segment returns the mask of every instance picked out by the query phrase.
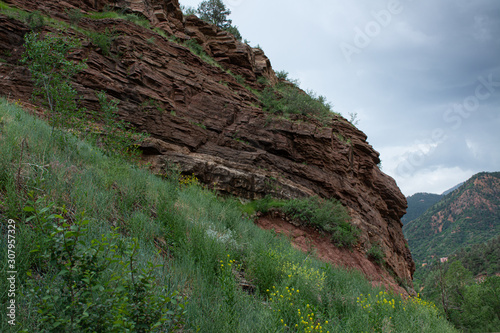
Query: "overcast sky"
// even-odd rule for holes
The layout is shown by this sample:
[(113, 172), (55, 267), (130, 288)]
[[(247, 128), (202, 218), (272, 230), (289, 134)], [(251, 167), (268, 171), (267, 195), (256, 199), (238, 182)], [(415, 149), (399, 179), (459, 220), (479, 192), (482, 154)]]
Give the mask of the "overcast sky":
[[(290, 77), (299, 80), (303, 89), (310, 89), (327, 98), (333, 105), (335, 110), (349, 119), (349, 113), (357, 113), (359, 120), (358, 127), (367, 134), (369, 143), (381, 154), (382, 170), (394, 178), (406, 196), (419, 192), (441, 193), (481, 171), (500, 171), (500, 0), (310, 0), (306, 2), (297, 0), (280, 1), (266, 0), (224, 0), (232, 13), (229, 17), (252, 46), (260, 45), (270, 59), (274, 69), (288, 71)], [(197, 7), (200, 0), (180, 0), (182, 5)]]

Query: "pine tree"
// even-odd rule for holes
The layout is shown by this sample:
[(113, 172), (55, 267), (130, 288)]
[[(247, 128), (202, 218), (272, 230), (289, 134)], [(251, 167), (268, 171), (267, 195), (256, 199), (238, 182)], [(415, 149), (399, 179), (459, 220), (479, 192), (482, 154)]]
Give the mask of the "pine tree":
[(232, 20), (227, 18), (232, 12), (228, 9), (227, 9), (222, 0), (207, 0), (200, 3), (200, 4), (197, 10), (199, 17), (203, 20), (215, 25), (221, 29), (225, 29), (231, 26)]

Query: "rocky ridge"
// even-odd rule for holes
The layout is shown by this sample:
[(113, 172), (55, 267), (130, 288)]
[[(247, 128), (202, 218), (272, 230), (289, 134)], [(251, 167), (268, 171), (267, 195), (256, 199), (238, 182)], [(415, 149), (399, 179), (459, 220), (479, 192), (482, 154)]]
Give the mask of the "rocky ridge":
[(446, 195), (437, 203), (431, 207), (419, 217), (405, 225), (403, 230), (411, 246), (414, 258), (420, 263), (436, 258), (448, 256), (463, 247), (472, 246), (483, 243), (500, 234), (500, 172), (483, 172), (473, 176), (462, 185)]
[[(66, 10), (77, 7), (85, 13), (100, 11), (106, 6), (139, 15), (149, 20), (151, 26), (180, 41), (195, 39), (219, 66), (208, 64), (184, 46), (160, 35), (157, 31), (139, 26), (125, 20), (82, 18), (79, 28), (105, 33), (106, 29), (113, 32), (113, 41), (108, 55), (77, 31), (69, 29), (67, 33), (75, 35), (82, 40), (82, 49), (72, 55), (75, 60), (87, 59), (88, 68), (76, 77), (75, 86), (82, 98), (80, 104), (90, 110), (99, 110), (96, 93), (102, 89), (119, 102), (119, 116), (152, 137), (142, 145), (145, 161), (150, 163), (152, 171), (162, 173), (172, 163), (178, 164), (184, 174), (194, 174), (204, 183), (217, 190), (244, 198), (253, 199), (269, 194), (279, 198), (291, 198), (315, 195), (338, 198), (348, 209), (353, 221), (363, 232), (355, 252), (357, 257), (373, 244), (378, 243), (384, 252), (388, 270), (397, 278), (410, 284), (415, 267), (402, 232), (400, 218), (405, 214), (406, 200), (393, 179), (378, 169), (379, 155), (368, 143), (366, 135), (338, 115), (327, 125), (299, 116), (288, 119), (266, 114), (252, 89), (260, 90), (265, 87), (257, 81), (262, 75), (271, 84), (278, 82), (269, 60), (263, 52), (237, 40), (231, 35), (192, 16), (183, 17), (177, 0), (133, 0), (113, 2), (104, 0), (66, 1), (49, 0), (40, 3), (23, 0), (6, 0), (6, 4), (29, 11), (39, 10), (45, 15), (65, 21), (69, 20)], [(0, 14), (0, 93), (12, 99), (28, 101), (33, 87), (28, 70), (18, 62), (22, 53), (23, 36), (30, 30), (23, 22)], [(52, 26), (46, 25), (43, 32), (56, 31)], [(237, 77), (244, 77), (244, 85)]]

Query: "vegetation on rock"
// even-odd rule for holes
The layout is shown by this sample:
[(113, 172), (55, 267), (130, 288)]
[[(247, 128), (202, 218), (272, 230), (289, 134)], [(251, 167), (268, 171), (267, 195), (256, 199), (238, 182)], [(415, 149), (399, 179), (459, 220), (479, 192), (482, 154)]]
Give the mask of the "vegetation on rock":
[(307, 226), (314, 227), (326, 233), (330, 236), (332, 243), (340, 247), (353, 247), (358, 241), (360, 233), (359, 229), (351, 223), (349, 215), (346, 208), (337, 200), (333, 199), (322, 199), (317, 196), (299, 199), (283, 200), (274, 199), (267, 195), (265, 198), (257, 200), (242, 206), (242, 211), (250, 215), (256, 212), (266, 213), (273, 209), (279, 210), (302, 225)]
[[(378, 306), (382, 299), (370, 297), (384, 292), (374, 287), (358, 273), (346, 271), (317, 260), (313, 255), (295, 250), (287, 239), (260, 229), (242, 215), (235, 198), (222, 198), (216, 193), (201, 187), (196, 176), (183, 177), (174, 171), (165, 178), (155, 177), (138, 165), (130, 164), (122, 153), (132, 146), (126, 124), (117, 119), (119, 87), (141, 83), (143, 90), (127, 91), (119, 103), (126, 113), (148, 101), (163, 100), (162, 105), (187, 103), (186, 94), (181, 97), (184, 86), (205, 104), (207, 95), (221, 97), (216, 107), (229, 112), (233, 107), (243, 114), (250, 103), (258, 103), (259, 92), (248, 87), (244, 76), (231, 74), (238, 84), (234, 84), (238, 98), (227, 98), (222, 90), (211, 90), (212, 78), (233, 80), (219, 69), (206, 66), (185, 50), (167, 41), (165, 31), (157, 27), (152, 30), (149, 20), (134, 15), (108, 11), (92, 13), (84, 21), (78, 12), (67, 12), (70, 24), (48, 16), (13, 9), (0, 2), (0, 11), (25, 22), (31, 30), (42, 30), (45, 24), (68, 35), (85, 36), (92, 43), (82, 51), (93, 54), (94, 66), (110, 63), (117, 73), (128, 73), (116, 80), (118, 87), (109, 95), (102, 91), (96, 94), (94, 116), (101, 124), (93, 124), (90, 119), (80, 118), (91, 130), (74, 129), (69, 122), (58, 131), (58, 140), (54, 140), (47, 125), (4, 100), (0, 100), (0, 208), (1, 224), (10, 219), (17, 222), (17, 247), (23, 253), (18, 262), (18, 330), (30, 331), (161, 331), (178, 329), (184, 332), (259, 332), (301, 329), (308, 331), (367, 331), (372, 329), (402, 331), (454, 331), (432, 307), (421, 302), (398, 302), (400, 295), (387, 295), (391, 306)], [(350, 224), (346, 210), (338, 201), (313, 198), (280, 202), (281, 209), (306, 224), (331, 233), (336, 245), (350, 247), (358, 242), (359, 229)], [(323, 97), (305, 93), (294, 83), (282, 82), (262, 94), (267, 111), (280, 115), (302, 115), (331, 119), (330, 106)], [(115, 39), (114, 32), (81, 25), (103, 18), (124, 19), (142, 27), (123, 22), (120, 27), (146, 33), (135, 38), (120, 37), (136, 47), (150, 48), (160, 41), (170, 53), (156, 49), (156, 60), (143, 61)], [(137, 76), (147, 78), (148, 82), (160, 82), (153, 71), (163, 69), (165, 57), (176, 78), (155, 92)], [(129, 51), (127, 61), (141, 63), (141, 68), (123, 66), (125, 60), (116, 55)], [(84, 91), (100, 91), (98, 77), (93, 77), (92, 87), (82, 84)], [(156, 125), (155, 115), (150, 114), (139, 120), (146, 126)], [(189, 119), (186, 123), (198, 125), (205, 131), (215, 124), (202, 124), (200, 119)], [(163, 115), (162, 121), (180, 120), (173, 109)], [(11, 329), (1, 312), (0, 331)], [(194, 44), (189, 45), (192, 52), (203, 55), (204, 48)], [(10, 302), (5, 292), (0, 295), (0, 304), (5, 307)], [(175, 97), (163, 95), (163, 87), (172, 87)], [(0, 245), (7, 247), (5, 229), (3, 224)], [(360, 164), (372, 165), (372, 158), (358, 158)], [(73, 118), (78, 110), (72, 103), (67, 111)], [(366, 304), (360, 306), (357, 298), (368, 294)], [(196, 65), (184, 66), (183, 60), (194, 58)], [(371, 153), (372, 149), (361, 139), (358, 144)], [(5, 278), (0, 281), (1, 290), (8, 290)], [(200, 111), (194, 102), (188, 109)], [(60, 62), (68, 61), (66, 52)], [(287, 75), (280, 73), (282, 79), (287, 81)], [(4, 264), (6, 251), (0, 257)], [(373, 309), (365, 307), (373, 301)], [(250, 74), (258, 73), (252, 66)], [(196, 116), (209, 118), (201, 112)], [(212, 59), (212, 66), (220, 66)]]
[(233, 34), (238, 40), (242, 39), (241, 35), (237, 27), (232, 25), (232, 20), (227, 17), (232, 13), (225, 5), (222, 0), (205, 0), (200, 3), (196, 11), (200, 18), (201, 19)]
[(293, 83), (283, 81), (275, 85), (266, 87), (259, 95), (264, 110), (276, 115), (282, 115), (288, 117), (291, 115), (298, 115), (309, 116), (323, 120), (330, 120), (334, 115), (331, 104), (327, 102), (325, 96), (317, 96), (313, 91), (303, 92), (298, 86), (297, 82)]
[(86, 67), (85, 63), (77, 63), (67, 59), (69, 53), (79, 46), (76, 39), (68, 37), (58, 36), (51, 34), (47, 34), (44, 38), (40, 38), (39, 34), (31, 32), (25, 36), (25, 51), (23, 55), (22, 62), (26, 64), (31, 73), (35, 85), (34, 96), (40, 96), (44, 104), (50, 112), (50, 121), (53, 126), (58, 127), (67, 127), (71, 125), (69, 122), (76, 114), (78, 110), (76, 102), (77, 92), (72, 86), (71, 81), (74, 76)]

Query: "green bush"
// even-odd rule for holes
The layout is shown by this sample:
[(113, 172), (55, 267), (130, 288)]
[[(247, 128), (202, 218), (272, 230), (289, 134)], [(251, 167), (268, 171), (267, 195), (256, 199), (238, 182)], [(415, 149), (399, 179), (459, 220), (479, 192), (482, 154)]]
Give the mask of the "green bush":
[(89, 15), (90, 18), (98, 20), (101, 19), (122, 19), (133, 23), (147, 29), (151, 29), (150, 21), (143, 17), (139, 17), (138, 15), (131, 13), (125, 14), (127, 13), (120, 13), (115, 11), (106, 10), (99, 12), (93, 13)]
[(194, 39), (190, 39), (184, 42), (185, 47), (186, 46), (195, 54), (201, 57), (209, 56), (205, 53), (205, 52), (202, 46)]
[[(221, 68), (221, 66), (211, 57), (204, 51), (203, 46), (202, 46), (194, 39), (189, 39), (183, 43), (183, 45), (189, 48), (192, 53), (198, 56), (205, 62), (213, 66)], [(176, 42), (178, 42), (175, 38), (171, 38), (171, 41)]]
[(372, 244), (366, 253), (367, 257), (380, 265), (381, 264), (382, 264), (385, 257), (385, 255), (382, 250), (379, 244)]
[(71, 51), (79, 46), (78, 41), (70, 37), (57, 36), (53, 34), (47, 34), (44, 39), (39, 39), (39, 34), (31, 32), (25, 35), (25, 51), (22, 58), (22, 63), (27, 64), (32, 76), (35, 88), (33, 92), (34, 96), (40, 96), (44, 104), (49, 108), (50, 114), (50, 121), (54, 127), (63, 126), (70, 126), (70, 120), (78, 111), (76, 103), (77, 91), (71, 86), (71, 78), (86, 67), (85, 63), (71, 61), (67, 59), (68, 55)]
[(68, 10), (66, 10), (66, 14), (67, 13), (71, 25), (76, 26), (79, 24), (84, 15), (82, 11), (76, 8), (72, 8)]
[(102, 33), (94, 31), (86, 31), (84, 32), (91, 42), (99, 48), (100, 48), (103, 55), (108, 56), (110, 55), (110, 52), (111, 48), (114, 38), (113, 34), (106, 28), (104, 33)]
[(265, 88), (260, 94), (260, 99), (264, 110), (271, 113), (287, 116), (297, 114), (316, 117), (317, 118), (328, 118), (333, 116), (330, 103), (327, 102), (324, 96), (317, 96), (313, 91), (304, 92), (295, 85), (281, 82), (274, 86)]
[(147, 269), (139, 269), (137, 263), (138, 241), (124, 242), (116, 232), (92, 240), (88, 243), (84, 241), (89, 221), (81, 214), (69, 219), (68, 211), (62, 207), (60, 214), (53, 214), (54, 204), (50, 203), (42, 208), (43, 198), (30, 200), (24, 211), (32, 214), (25, 220), (35, 225), (35, 230), (39, 237), (35, 252), (37, 256), (33, 270), (28, 272), (29, 279), (28, 284), (33, 286), (27, 296), (35, 301), (41, 330), (62, 331), (111, 332), (132, 330), (138, 332), (147, 332), (160, 329), (176, 329), (181, 326), (184, 313), (185, 301), (176, 293), (163, 289), (158, 291), (153, 274), (156, 266), (149, 262)]
[(276, 75), (279, 80), (288, 80), (288, 77), (289, 73), (287, 71), (283, 70), (282, 71), (278, 71), (277, 70)]
[(40, 11), (33, 11), (27, 15), (24, 21), (32, 31), (36, 31), (38, 32), (42, 30), (45, 25), (45, 19), (43, 15), (42, 15)]
[(340, 202), (334, 199), (321, 199), (318, 197), (311, 197), (304, 199), (295, 199), (287, 201), (282, 208), (284, 212), (301, 221), (307, 225), (317, 227), (331, 235), (332, 242), (338, 246), (353, 247), (357, 242), (360, 234), (360, 230), (350, 223), (350, 217), (347, 211)]

